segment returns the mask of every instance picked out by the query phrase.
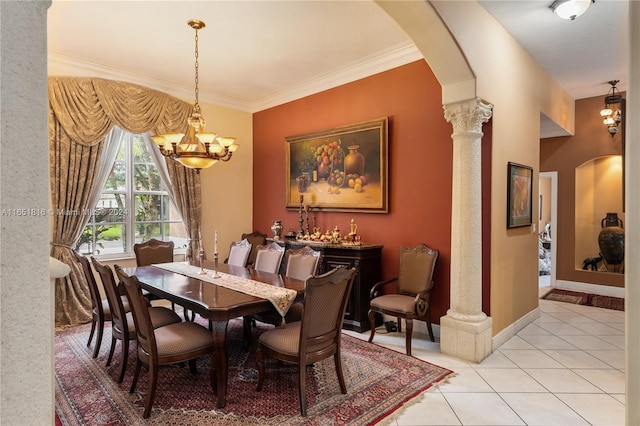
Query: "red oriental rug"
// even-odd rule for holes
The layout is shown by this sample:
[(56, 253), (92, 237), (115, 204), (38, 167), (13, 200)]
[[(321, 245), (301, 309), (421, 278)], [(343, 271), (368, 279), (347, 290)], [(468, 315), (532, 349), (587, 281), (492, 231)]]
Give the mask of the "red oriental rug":
[(105, 368), (111, 337), (110, 326), (106, 327), (99, 357), (92, 359), (93, 346), (86, 347), (90, 324), (57, 331), (55, 338), (55, 397), (56, 413), (61, 425), (135, 425), (139, 424), (184, 425), (369, 425), (376, 423), (393, 413), (422, 392), (453, 373), (449, 370), (386, 348), (343, 334), (342, 358), (348, 394), (343, 395), (340, 391), (332, 358), (308, 367), (307, 382), (308, 418), (300, 417), (296, 367), (269, 359), (266, 364), (266, 376), (262, 392), (256, 392), (257, 374), (254, 351), (242, 351), (242, 324), (240, 320), (232, 320), (228, 330), (229, 356), (229, 380), (226, 406), (222, 409), (215, 409), (214, 396), (209, 381), (209, 362), (207, 357), (198, 360), (198, 374), (191, 375), (187, 366), (167, 366), (160, 369), (156, 395), (150, 419), (142, 419), (144, 400), (147, 388), (147, 370), (144, 366), (135, 393), (129, 394), (135, 362), (135, 342), (131, 345), (127, 370), (123, 383), (115, 383), (119, 370), (119, 342), (111, 366)]
[(579, 292), (557, 288), (553, 288), (541, 298), (543, 299), (571, 303), (615, 310), (624, 311), (624, 298), (600, 295), (589, 293)]

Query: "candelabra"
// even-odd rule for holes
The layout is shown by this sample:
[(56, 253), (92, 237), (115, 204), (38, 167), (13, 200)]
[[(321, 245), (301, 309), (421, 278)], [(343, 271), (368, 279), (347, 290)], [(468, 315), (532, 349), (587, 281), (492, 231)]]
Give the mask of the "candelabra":
[(304, 237), (304, 233), (303, 224), (304, 223), (303, 216), (303, 197), (301, 194), (299, 204), (299, 231), (297, 237), (298, 239), (302, 239)]
[(311, 206), (307, 205), (305, 207), (305, 235), (310, 235), (309, 221), (309, 217), (308, 214)]

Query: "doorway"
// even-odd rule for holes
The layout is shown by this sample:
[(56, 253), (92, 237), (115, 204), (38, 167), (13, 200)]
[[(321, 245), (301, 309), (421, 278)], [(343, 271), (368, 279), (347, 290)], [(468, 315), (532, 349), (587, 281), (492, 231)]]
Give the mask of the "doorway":
[(538, 217), (539, 241), (539, 271), (538, 280), (539, 288), (548, 290), (548, 287), (554, 287), (556, 279), (556, 266), (557, 244), (557, 208), (557, 172), (539, 172), (539, 213)]

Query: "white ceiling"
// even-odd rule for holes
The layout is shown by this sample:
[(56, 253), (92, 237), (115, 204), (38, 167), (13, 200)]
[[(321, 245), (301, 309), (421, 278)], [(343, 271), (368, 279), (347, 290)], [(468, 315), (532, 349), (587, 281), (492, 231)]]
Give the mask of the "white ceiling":
[[(199, 33), (200, 100), (249, 111), (256, 111), (292, 100), (410, 62), (422, 57), (406, 34), (372, 1), (280, 1), (268, 0), (246, 1), (120, 1), (116, 0), (86, 1), (54, 0), (48, 13), (49, 74), (94, 76), (129, 81), (167, 92), (187, 100), (194, 97), (194, 31), (186, 22), (196, 17), (207, 24)], [(548, 7), (552, 0), (480, 0), (480, 2), (567, 91), (575, 99), (603, 95), (608, 89), (607, 80), (620, 79), (619, 89), (624, 90), (626, 81), (629, 43), (627, 30), (628, 0), (597, 0), (585, 14), (574, 21), (565, 21), (554, 15)]]

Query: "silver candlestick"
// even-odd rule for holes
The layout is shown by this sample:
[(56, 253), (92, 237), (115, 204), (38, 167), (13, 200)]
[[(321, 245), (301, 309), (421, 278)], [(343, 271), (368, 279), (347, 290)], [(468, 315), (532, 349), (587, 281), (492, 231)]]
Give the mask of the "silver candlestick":
[(214, 252), (214, 273), (213, 277), (216, 278), (221, 278), (221, 276), (218, 272), (218, 251)]
[(205, 275), (208, 273), (204, 270), (203, 266), (203, 263), (205, 255), (205, 251), (203, 247), (201, 246), (199, 250), (200, 271), (199, 274), (201, 275)]

